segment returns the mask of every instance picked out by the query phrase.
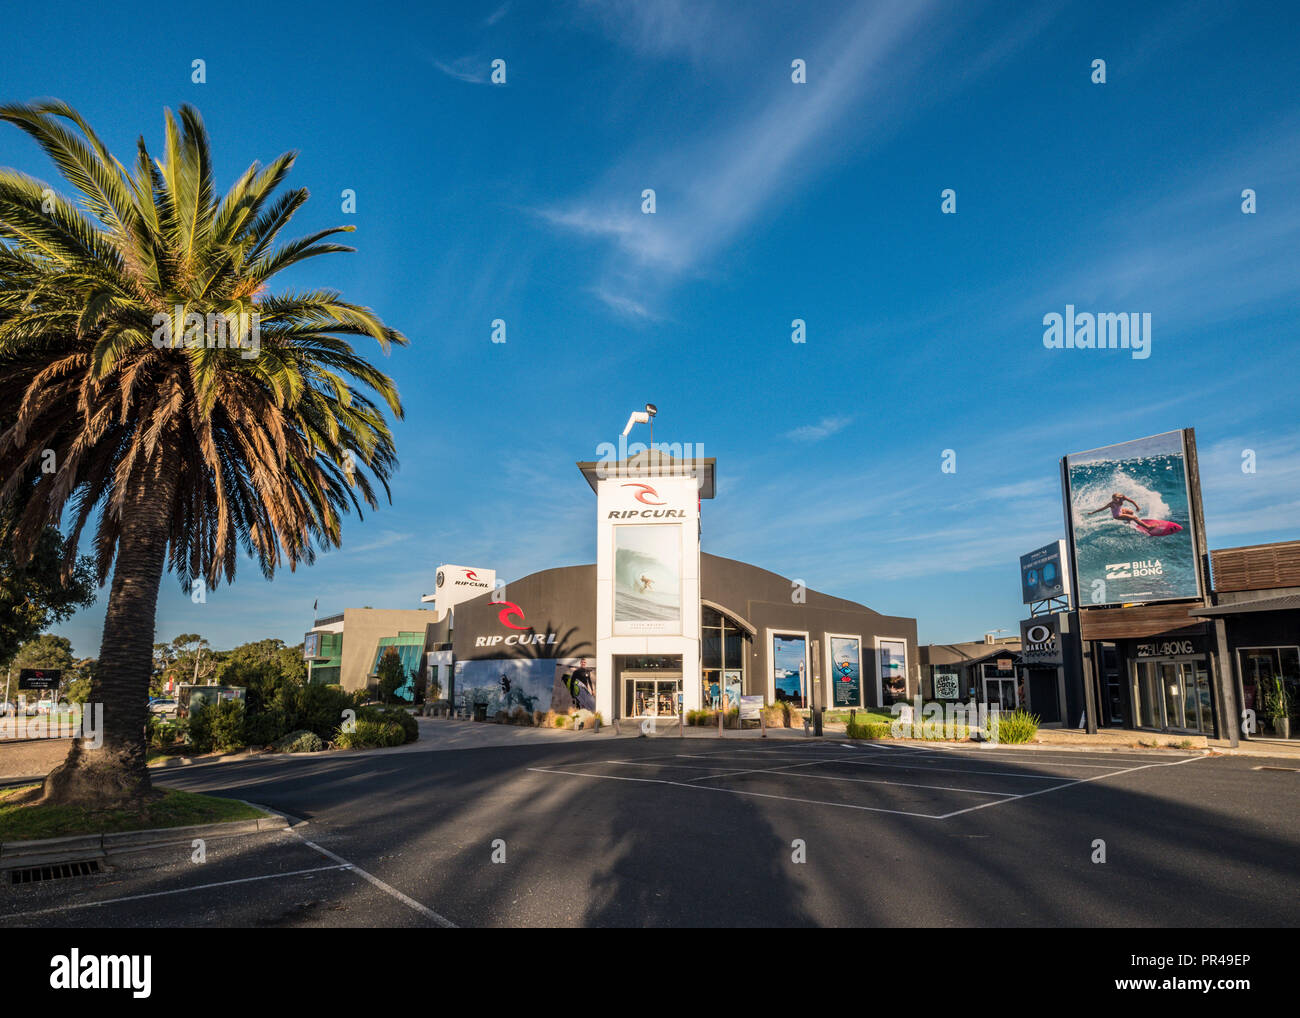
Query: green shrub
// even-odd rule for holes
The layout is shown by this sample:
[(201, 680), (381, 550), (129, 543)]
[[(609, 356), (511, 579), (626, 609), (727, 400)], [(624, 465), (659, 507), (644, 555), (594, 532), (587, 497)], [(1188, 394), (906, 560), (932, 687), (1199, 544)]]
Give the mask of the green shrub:
[(395, 723), (400, 727), (403, 733), (403, 742), (408, 743), (418, 740), (418, 723), (413, 715), (399, 707), (384, 707), (372, 705), (358, 709), (357, 718), (376, 722)]
[(164, 751), (173, 748), (184, 740), (187, 729), (187, 720), (171, 721), (152, 715), (149, 720), (148, 736), (149, 748)]
[(275, 743), (294, 729), (294, 718), (284, 709), (278, 706), (274, 706), (256, 713), (246, 708), (245, 721), (245, 735), (249, 745), (262, 746)]
[(273, 748), (278, 752), (298, 753), (303, 752), (319, 752), (325, 748), (325, 744), (314, 732), (307, 730), (299, 730), (287, 734), (274, 743)]
[(854, 722), (846, 724), (847, 737), (851, 739), (879, 740), (890, 737), (890, 725), (882, 722)]
[(335, 732), (345, 720), (344, 711), (358, 709), (355, 697), (336, 685), (306, 685), (297, 690), (295, 715), (290, 718), (290, 729), (306, 729), (312, 731), (323, 740), (331, 740)]
[(362, 749), (391, 747), (403, 744), (405, 736), (401, 725), (394, 721), (387, 721), (358, 717), (352, 732), (344, 731), (341, 726), (335, 734), (334, 742), (340, 749)]
[(192, 713), (189, 719), (189, 740), (194, 750), (201, 753), (215, 752), (228, 753), (243, 749), (247, 745), (244, 731), (245, 711), (243, 701), (229, 699), (203, 705), (198, 711)]
[(1008, 744), (1019, 744), (1031, 741), (1036, 735), (1041, 718), (1021, 709), (1010, 712), (998, 712), (996, 723), (991, 711), (985, 729), (985, 737), (991, 741)]

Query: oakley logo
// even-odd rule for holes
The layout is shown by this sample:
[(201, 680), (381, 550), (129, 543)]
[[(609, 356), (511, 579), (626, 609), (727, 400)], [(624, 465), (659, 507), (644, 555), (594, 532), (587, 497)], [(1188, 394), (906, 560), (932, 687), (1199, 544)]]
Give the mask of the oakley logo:
[(517, 616), (521, 623), (524, 619), (524, 612), (518, 605), (507, 601), (494, 601), (489, 604), (504, 606), (498, 614), (499, 622), (508, 628), (521, 631), (528, 631), (531, 627), (524, 625), (517, 625), (508, 620), (510, 616)]
[(621, 485), (624, 487), (630, 487), (642, 489), (635, 494), (635, 499), (643, 504), (653, 506), (661, 506), (667, 504), (662, 501), (652, 501), (646, 496), (653, 496), (658, 499), (658, 493), (652, 486), (642, 483), (628, 483)]

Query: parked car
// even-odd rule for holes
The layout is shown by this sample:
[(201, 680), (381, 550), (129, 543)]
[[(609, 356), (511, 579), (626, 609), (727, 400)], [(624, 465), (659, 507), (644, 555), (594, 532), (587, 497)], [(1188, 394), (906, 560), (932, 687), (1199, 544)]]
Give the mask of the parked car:
[(168, 716), (175, 717), (178, 710), (178, 705), (176, 699), (161, 697), (149, 699), (149, 708), (151, 715), (167, 717)]

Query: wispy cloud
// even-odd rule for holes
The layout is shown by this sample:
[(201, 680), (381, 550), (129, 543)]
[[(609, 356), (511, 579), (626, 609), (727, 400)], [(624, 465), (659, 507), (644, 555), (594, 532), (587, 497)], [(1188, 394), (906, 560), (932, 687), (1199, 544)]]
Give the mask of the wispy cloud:
[(685, 58), (695, 63), (708, 59), (710, 50), (720, 33), (734, 41), (737, 34), (744, 31), (744, 25), (733, 17), (729, 17), (724, 6), (711, 0), (579, 0), (578, 10), (596, 22), (611, 38), (642, 56), (666, 58)]
[(377, 537), (365, 543), (350, 547), (344, 546), (344, 551), (354, 554), (367, 553), (413, 540), (413, 535), (408, 533), (389, 531), (385, 530)]
[(487, 75), (489, 63), (481, 57), (475, 56), (469, 56), (456, 59), (450, 63), (440, 60), (433, 61), (435, 67), (444, 74), (459, 81), (474, 84), (485, 84), (488, 79)]
[(786, 433), (786, 437), (799, 441), (818, 441), (826, 438), (840, 431), (851, 423), (852, 417), (826, 417), (816, 424), (800, 426)]
[[(614, 256), (606, 267), (611, 275), (638, 280), (637, 300), (648, 305), (648, 296), (683, 274), (705, 271), (710, 259), (786, 201), (832, 161), (827, 155), (840, 145), (884, 135), (935, 98), (933, 79), (953, 72), (939, 62), (945, 46), (960, 30), (961, 18), (927, 0), (905, 4), (861, 2), (827, 28), (820, 43), (800, 54), (807, 60), (807, 84), (791, 83), (788, 68), (761, 76), (771, 82), (737, 118), (701, 126), (699, 139), (659, 149), (650, 157), (635, 151), (589, 194), (536, 210), (553, 227), (609, 244)], [(710, 25), (718, 9), (680, 2), (652, 3), (587, 4), (609, 22), (617, 22), (623, 40), (643, 54), (692, 53), (697, 45), (713, 45)], [(629, 178), (657, 191), (657, 213), (641, 214), (640, 191), (627, 193)], [(1015, 45), (1025, 47), (1050, 18), (1032, 18), (1015, 36)], [(976, 72), (983, 73), (1011, 54), (1004, 45), (981, 62)], [(919, 96), (910, 103), (899, 96)]]
[(648, 321), (661, 321), (660, 316), (651, 311), (641, 302), (629, 297), (611, 292), (603, 287), (594, 287), (593, 291), (599, 299), (616, 312), (625, 317)]
[(486, 18), (483, 23), (483, 27), (491, 27), (501, 20), (510, 10), (511, 4), (508, 1), (499, 7)]

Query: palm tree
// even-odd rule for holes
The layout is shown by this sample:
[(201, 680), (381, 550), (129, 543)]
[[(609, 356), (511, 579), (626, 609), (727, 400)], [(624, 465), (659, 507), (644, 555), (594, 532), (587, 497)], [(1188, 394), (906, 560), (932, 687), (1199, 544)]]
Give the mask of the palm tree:
[(233, 580), (239, 554), (250, 554), (268, 578), (283, 564), (312, 563), (317, 549), (340, 544), (342, 514), (377, 504), (376, 487), (387, 497), (396, 454), (384, 407), (399, 419), (402, 409), (393, 381), (355, 353), (347, 337), (372, 336), (384, 351), (407, 340), (368, 309), (325, 290), (271, 294), (267, 284), (277, 272), (317, 255), (353, 250), (326, 239), (351, 227), (333, 228), (277, 246), (277, 237), (309, 195), (302, 188), (274, 194), (295, 161), (292, 152), (246, 170), (223, 198), (214, 189), (209, 139), (197, 109), (165, 110), (165, 156), (153, 160), (141, 137), (132, 173), (116, 160), (77, 112), (60, 101), (0, 106), (0, 118), (32, 136), (80, 195), (80, 207), (22, 173), (0, 168), (0, 504), (13, 505), (13, 550), (21, 559), (48, 523), (70, 522), (69, 557), (92, 517), (98, 581), (112, 580), (90, 703), (104, 704), (103, 748), (91, 751), (74, 742), (66, 761), (45, 779), (44, 802), (126, 801), (149, 793), (145, 733), (157, 594), (165, 567), (189, 590)]

